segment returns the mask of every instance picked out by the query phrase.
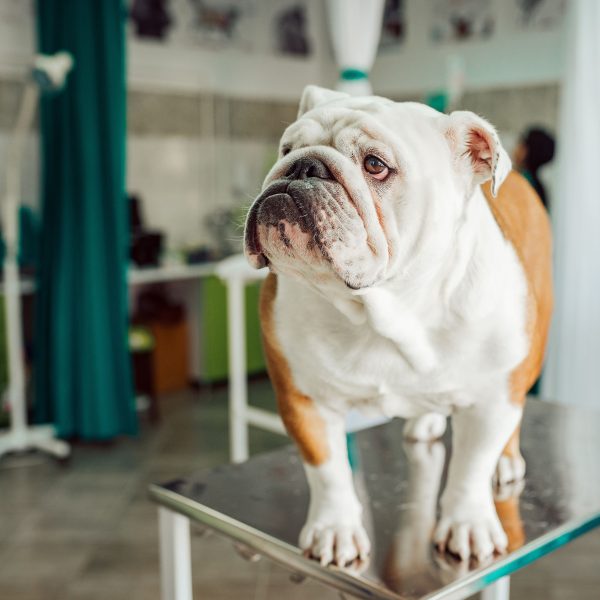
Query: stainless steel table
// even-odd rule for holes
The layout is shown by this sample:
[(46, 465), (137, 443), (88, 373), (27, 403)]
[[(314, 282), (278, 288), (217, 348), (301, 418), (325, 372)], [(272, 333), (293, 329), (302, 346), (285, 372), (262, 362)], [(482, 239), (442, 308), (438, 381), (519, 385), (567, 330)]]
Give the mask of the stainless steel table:
[(522, 430), (522, 448), (528, 471), (525, 484), (498, 492), (496, 505), (510, 540), (509, 552), (485, 564), (466, 565), (435, 552), (430, 542), (439, 493), (443, 485), (449, 453), (448, 438), (431, 444), (403, 442), (402, 421), (398, 420), (350, 435), (349, 445), (357, 490), (365, 508), (364, 520), (374, 546), (369, 564), (350, 569), (326, 568), (305, 557), (295, 544), (308, 507), (308, 492), (303, 470), (294, 447), (260, 455), (242, 464), (223, 466), (149, 488), (151, 496), (159, 505), (163, 600), (190, 600), (192, 596), (189, 530), (190, 520), (204, 525), (289, 568), (293, 572), (312, 577), (351, 596), (362, 598), (420, 598), (433, 600), (465, 598), (481, 590), (486, 600), (508, 598), (510, 574), (600, 525), (600, 413), (562, 407), (548, 402), (529, 400)]

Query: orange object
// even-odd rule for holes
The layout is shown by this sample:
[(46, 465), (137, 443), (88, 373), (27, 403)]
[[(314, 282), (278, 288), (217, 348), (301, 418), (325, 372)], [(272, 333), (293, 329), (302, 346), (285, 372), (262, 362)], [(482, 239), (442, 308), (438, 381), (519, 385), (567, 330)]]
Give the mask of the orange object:
[(187, 320), (183, 319), (174, 323), (169, 323), (154, 321), (149, 323), (155, 342), (153, 354), (154, 387), (157, 394), (179, 391), (186, 388), (189, 383), (188, 360), (188, 327)]

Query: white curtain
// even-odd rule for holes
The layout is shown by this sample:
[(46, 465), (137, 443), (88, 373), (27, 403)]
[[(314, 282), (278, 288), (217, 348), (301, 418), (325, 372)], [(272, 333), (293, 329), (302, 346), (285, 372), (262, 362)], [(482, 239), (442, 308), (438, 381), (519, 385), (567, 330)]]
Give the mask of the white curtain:
[(551, 201), (555, 244), (555, 310), (547, 364), (542, 382), (542, 393), (546, 398), (558, 400), (562, 403), (600, 408), (600, 115), (598, 103), (600, 96), (600, 2), (596, 0), (570, 0), (569, 7), (565, 73), (563, 87), (558, 140), (557, 186)]
[(329, 26), (335, 59), (339, 69), (338, 89), (354, 95), (368, 95), (372, 93), (372, 89), (368, 79), (368, 75), (376, 56), (381, 31), (384, 0), (327, 0)]

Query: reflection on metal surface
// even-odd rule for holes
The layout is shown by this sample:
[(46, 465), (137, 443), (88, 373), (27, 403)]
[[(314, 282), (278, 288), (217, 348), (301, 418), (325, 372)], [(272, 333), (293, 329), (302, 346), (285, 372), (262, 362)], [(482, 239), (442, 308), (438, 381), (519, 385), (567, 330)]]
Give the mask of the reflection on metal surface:
[(243, 464), (224, 466), (151, 488), (151, 495), (157, 501), (242, 543), (257, 552), (287, 566), (296, 573), (316, 578), (346, 593), (363, 598), (417, 598), (440, 599), (461, 598), (518, 569), (600, 524), (600, 482), (596, 471), (600, 455), (600, 413), (569, 409), (541, 401), (529, 401), (522, 429), (522, 450), (527, 462), (526, 485), (498, 491), (495, 504), (510, 541), (509, 552), (492, 560), (488, 564), (462, 563), (436, 553), (431, 543), (431, 536), (437, 513), (438, 496), (443, 486), (450, 451), (448, 433), (441, 443), (405, 443), (402, 436), (403, 421), (398, 420), (356, 434), (355, 484), (365, 508), (365, 523), (373, 545), (370, 563), (364, 571), (324, 567), (302, 555), (296, 544), (308, 508), (308, 491), (301, 463), (294, 449), (290, 448), (258, 456)]
[(233, 545), (236, 551), (243, 559), (253, 563), (258, 561), (262, 558), (261, 554), (257, 552), (249, 546), (245, 544), (239, 543), (234, 543)]

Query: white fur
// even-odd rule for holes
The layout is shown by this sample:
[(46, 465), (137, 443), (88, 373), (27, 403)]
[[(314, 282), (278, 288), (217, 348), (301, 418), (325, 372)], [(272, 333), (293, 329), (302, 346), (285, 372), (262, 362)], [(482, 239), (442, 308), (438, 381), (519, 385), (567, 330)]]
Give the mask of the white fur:
[(408, 440), (423, 442), (428, 442), (436, 440), (442, 437), (445, 432), (447, 424), (447, 420), (445, 416), (437, 413), (428, 413), (421, 416), (406, 421), (403, 432), (405, 438)]
[[(305, 256), (296, 261), (293, 255), (269, 258), (279, 277), (274, 311), (276, 332), (298, 388), (316, 402), (325, 418), (331, 458), (319, 467), (306, 466), (312, 501), (300, 544), (324, 563), (347, 561), (365, 553), (367, 544), (346, 455), (342, 415), (354, 406), (388, 415), (415, 418), (432, 412), (438, 415), (432, 435), (444, 433), (439, 415), (454, 415), (454, 451), (435, 540), (465, 559), (472, 554), (481, 558), (505, 547), (506, 539), (496, 515), (491, 496), (491, 478), (502, 447), (518, 423), (520, 411), (508, 401), (508, 376), (527, 354), (525, 276), (514, 250), (503, 236), (477, 183), (493, 177), (496, 191), (507, 170), (505, 152), (496, 146), (483, 156), (483, 167), (490, 162), (490, 173), (467, 175), (461, 137), (469, 126), (468, 113), (450, 118), (413, 103), (395, 104), (379, 98), (351, 99), (334, 95), (321, 106), (305, 101), (304, 116), (289, 128), (281, 141), (293, 151), (274, 166), (264, 185), (282, 176), (293, 161), (306, 154), (325, 160), (348, 193), (361, 219), (344, 225), (347, 235), (355, 236), (356, 244), (334, 249), (334, 261), (341, 264), (363, 252), (369, 263), (368, 277), (356, 275), (360, 290), (349, 290), (327, 264)], [(389, 188), (382, 188), (368, 179), (355, 157), (366, 148), (389, 157), (400, 173)], [(373, 197), (378, 194), (386, 228), (385, 236), (374, 209)], [(473, 115), (474, 126), (488, 128), (489, 139), (498, 144), (493, 127)], [(417, 438), (426, 435), (416, 427)], [(371, 239), (370, 252), (364, 235)]]

